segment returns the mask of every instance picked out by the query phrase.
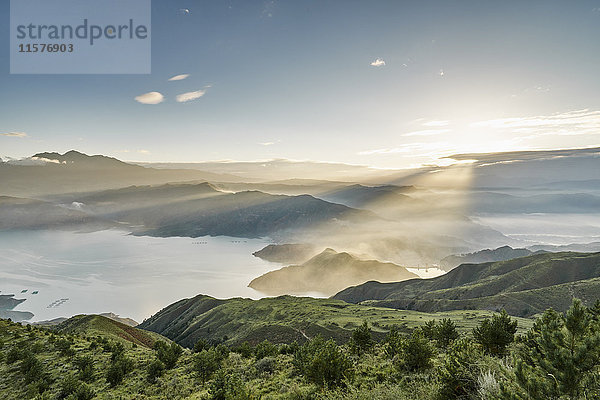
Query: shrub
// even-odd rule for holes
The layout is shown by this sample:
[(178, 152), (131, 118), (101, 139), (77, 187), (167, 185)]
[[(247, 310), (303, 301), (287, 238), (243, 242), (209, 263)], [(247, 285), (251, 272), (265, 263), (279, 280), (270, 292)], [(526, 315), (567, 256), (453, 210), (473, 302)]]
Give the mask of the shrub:
[(265, 357), (270, 357), (278, 355), (278, 350), (276, 346), (272, 343), (267, 340), (263, 341), (256, 346), (254, 350), (254, 354), (257, 360), (259, 360)]
[(255, 366), (256, 370), (260, 373), (270, 374), (274, 372), (276, 363), (276, 359), (272, 357), (265, 357), (260, 359), (255, 362)]
[(73, 343), (69, 340), (62, 338), (57, 340), (54, 343), (55, 348), (59, 351), (60, 355), (64, 357), (74, 355), (74, 351), (71, 347)]
[(80, 357), (77, 357), (73, 363), (78, 368), (79, 372), (79, 379), (85, 382), (89, 382), (93, 381), (94, 377), (94, 359), (90, 356), (84, 356)]
[(210, 347), (208, 343), (203, 339), (199, 339), (195, 344), (193, 348), (193, 352), (196, 353), (198, 353), (202, 351), (203, 350), (208, 350)]
[(519, 346), (515, 371), (517, 387), (502, 387), (504, 394), (511, 393), (512, 398), (564, 398), (576, 399), (583, 398), (592, 398), (600, 392), (598, 369), (600, 365), (600, 326), (597, 320), (596, 307), (587, 310), (579, 300), (575, 299), (565, 316), (549, 309), (539, 318)]
[(390, 330), (387, 335), (385, 339), (384, 346), (384, 350), (388, 357), (392, 359), (396, 356), (402, 353), (404, 339), (397, 327), (394, 325)]
[(344, 354), (333, 340), (325, 341), (322, 337), (318, 337), (307, 342), (299, 348), (294, 357), (294, 364), (297, 369), (307, 380), (320, 386), (330, 387), (343, 385), (344, 380), (352, 376), (352, 364), (348, 357)]
[(233, 373), (228, 374), (225, 370), (219, 370), (215, 375), (214, 379), (211, 383), (209, 390), (210, 398), (212, 400), (240, 400), (247, 399), (250, 397), (241, 378), (237, 374)]
[(446, 348), (454, 341), (459, 338), (459, 334), (457, 330), (454, 322), (448, 318), (444, 318), (436, 328), (434, 337), (435, 337), (437, 343), (440, 348)]
[(157, 341), (154, 346), (154, 347), (157, 352), (157, 357), (164, 365), (165, 369), (173, 369), (183, 352), (183, 349), (177, 343), (173, 342), (169, 345), (162, 341)]
[(153, 384), (156, 382), (156, 379), (163, 375), (165, 368), (164, 364), (158, 359), (156, 359), (150, 363), (147, 368), (147, 381)]
[(220, 354), (213, 348), (207, 350), (203, 350), (199, 353), (195, 355), (193, 363), (193, 368), (198, 374), (203, 383), (210, 379), (215, 372), (220, 369), (220, 364), (222, 359)]
[(122, 382), (126, 375), (130, 373), (134, 369), (134, 365), (133, 361), (126, 356), (122, 355), (116, 359), (112, 361), (112, 363), (108, 369), (106, 375), (107, 382), (113, 387), (117, 386)]
[(417, 330), (410, 337), (402, 343), (402, 351), (399, 357), (396, 357), (396, 365), (399, 369), (410, 372), (421, 372), (432, 367), (432, 359), (435, 354), (435, 351), (429, 340), (425, 337), (421, 331)]
[(372, 333), (367, 321), (364, 321), (362, 325), (353, 330), (352, 335), (350, 342), (350, 347), (353, 352), (357, 354), (360, 354), (371, 349), (374, 344), (372, 337)]
[(454, 341), (450, 346), (443, 364), (440, 368), (438, 374), (440, 385), (438, 399), (443, 400), (466, 399), (476, 398), (478, 386), (478, 380), (481, 374), (477, 363), (483, 356), (478, 348), (469, 339), (463, 339)]
[(499, 315), (494, 315), (491, 319), (487, 318), (480, 323), (478, 327), (473, 329), (473, 336), (476, 342), (480, 344), (486, 353), (495, 356), (503, 356), (506, 352), (507, 346), (514, 341), (514, 336), (517, 329), (517, 322), (512, 320), (504, 309)]

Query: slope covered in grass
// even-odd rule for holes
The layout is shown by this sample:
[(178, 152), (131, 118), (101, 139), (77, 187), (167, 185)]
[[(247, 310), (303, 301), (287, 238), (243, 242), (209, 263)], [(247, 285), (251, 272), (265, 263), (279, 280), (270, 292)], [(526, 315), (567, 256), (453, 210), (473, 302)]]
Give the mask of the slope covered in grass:
[(463, 309), (487, 309), (494, 310), (503, 308), (515, 315), (529, 316), (550, 307), (564, 311), (573, 297), (580, 297), (587, 303), (591, 303), (600, 297), (598, 278), (600, 277), (600, 253), (575, 253), (566, 252), (541, 254), (504, 261), (478, 264), (464, 264), (437, 278), (426, 280), (412, 280), (403, 282), (382, 284), (377, 282), (370, 282), (354, 287), (348, 288), (335, 295), (334, 298), (352, 303), (359, 303), (369, 300), (369, 304), (424, 311), (437, 311)]

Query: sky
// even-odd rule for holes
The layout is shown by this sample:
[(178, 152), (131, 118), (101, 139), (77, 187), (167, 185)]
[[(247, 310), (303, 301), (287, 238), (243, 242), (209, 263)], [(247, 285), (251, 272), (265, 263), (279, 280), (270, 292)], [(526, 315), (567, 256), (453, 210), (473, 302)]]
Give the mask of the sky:
[(26, 157), (38, 152), (78, 150), (90, 154), (103, 154), (126, 160), (185, 162), (213, 160), (261, 160), (278, 158), (350, 163), (383, 168), (407, 168), (425, 164), (450, 162), (440, 157), (460, 153), (570, 148), (600, 146), (600, 1), (476, 1), (238, 0), (152, 0), (152, 74), (142, 75), (9, 75), (9, 1), (0, 2), (0, 156)]

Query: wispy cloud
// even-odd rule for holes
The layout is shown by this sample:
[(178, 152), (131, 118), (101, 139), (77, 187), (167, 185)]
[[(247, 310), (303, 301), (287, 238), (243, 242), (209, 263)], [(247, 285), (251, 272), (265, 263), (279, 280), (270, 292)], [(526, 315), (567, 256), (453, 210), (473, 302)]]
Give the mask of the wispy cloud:
[(450, 124), (450, 121), (446, 120), (434, 120), (430, 121), (423, 123), (423, 126), (432, 127), (441, 127), (446, 126)]
[(600, 134), (600, 111), (593, 111), (586, 109), (582, 110), (573, 111), (543, 116), (523, 117), (514, 117), (474, 122), (470, 126), (474, 128), (488, 128), (500, 130), (507, 130), (516, 133), (528, 134), (532, 136), (557, 135), (569, 136), (574, 135)]
[(196, 90), (198, 91), (187, 92), (176, 96), (176, 101), (181, 103), (182, 102), (186, 102), (190, 101), (195, 100), (205, 95), (206, 91), (207, 90)]
[(409, 132), (402, 135), (407, 137), (414, 136), (429, 136), (442, 134), (451, 131), (451, 129), (432, 129), (428, 130), (422, 130)]
[(189, 77), (191, 75), (189, 74), (179, 74), (181, 75), (176, 75), (168, 79), (170, 81), (178, 81), (183, 80)]
[(262, 142), (257, 144), (260, 144), (258, 145), (266, 146), (270, 146), (275, 144), (277, 142)]
[(136, 97), (135, 98), (136, 101), (143, 104), (158, 104), (164, 101), (164, 97), (161, 93), (157, 92), (150, 92), (143, 94)]
[(152, 153), (151, 152), (147, 150), (143, 149), (137, 150), (133, 150), (125, 149), (123, 150), (117, 150), (117, 152), (122, 153), (134, 153), (143, 154), (147, 155)]
[[(401, 145), (396, 147), (388, 148), (383, 148), (371, 150), (362, 151), (356, 154), (361, 155), (371, 155), (392, 154), (411, 153), (411, 155), (428, 156), (432, 154), (432, 151), (437, 151), (441, 149), (445, 149), (448, 147), (448, 143), (440, 142), (435, 142), (433, 143), (410, 143)], [(434, 154), (438, 154), (437, 152)]]
[(376, 59), (369, 64), (374, 67), (379, 67), (387, 65), (385, 64), (387, 63), (383, 60), (384, 59), (378, 58)]
[(0, 136), (11, 137), (24, 138), (29, 136), (24, 132), (7, 132), (5, 133), (0, 133)]

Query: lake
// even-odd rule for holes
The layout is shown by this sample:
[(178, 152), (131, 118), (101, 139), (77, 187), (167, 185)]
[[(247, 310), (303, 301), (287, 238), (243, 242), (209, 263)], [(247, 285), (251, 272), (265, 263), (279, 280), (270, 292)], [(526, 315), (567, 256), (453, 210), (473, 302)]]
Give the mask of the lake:
[(176, 238), (135, 237), (116, 229), (91, 233), (80, 233), (57, 231), (0, 232), (0, 294), (11, 294), (27, 300), (15, 308), (15, 311), (29, 311), (35, 314), (31, 322), (86, 313), (112, 312), (139, 322), (168, 305), (181, 299), (203, 294), (221, 298), (238, 297), (260, 298), (265, 296), (246, 286), (252, 279), (281, 266), (253, 257), (252, 253), (271, 243), (268, 239), (243, 239), (226, 237)]

